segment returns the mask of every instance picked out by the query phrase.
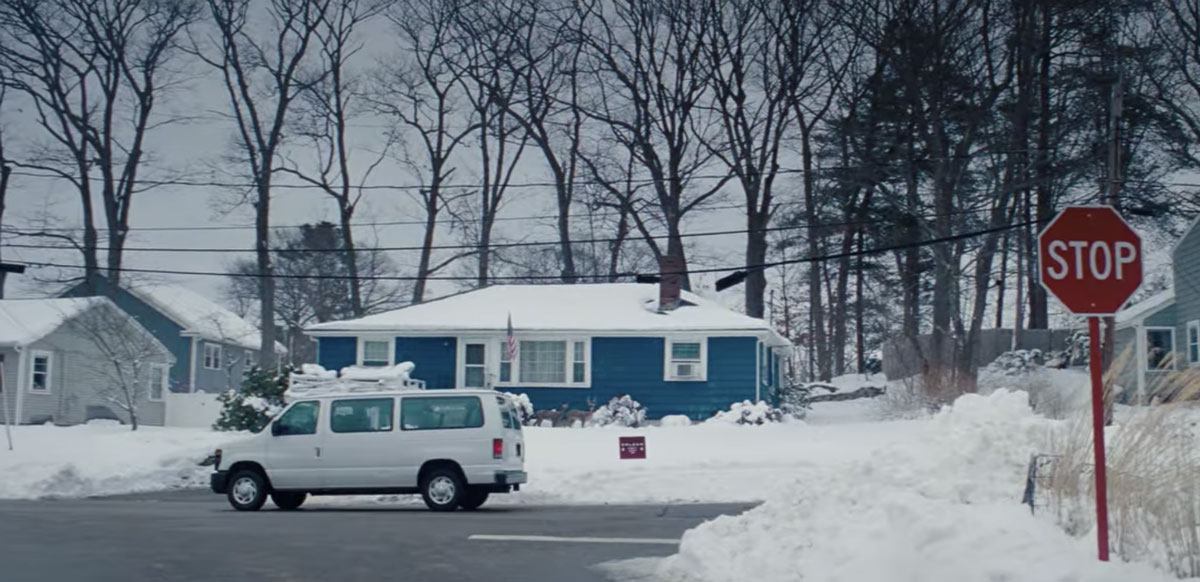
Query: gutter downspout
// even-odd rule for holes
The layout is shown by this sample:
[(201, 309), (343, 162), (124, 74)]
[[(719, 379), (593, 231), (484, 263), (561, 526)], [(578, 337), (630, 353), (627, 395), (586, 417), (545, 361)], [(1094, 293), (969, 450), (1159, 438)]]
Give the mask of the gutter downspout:
[(195, 367), (197, 355), (197, 336), (191, 336), (190, 355), (188, 364), (189, 382), (189, 393), (193, 393), (197, 390), (195, 384), (196, 378), (196, 367)]
[(1135, 335), (1135, 350), (1137, 377), (1137, 391), (1139, 404), (1145, 404), (1147, 364), (1146, 358), (1147, 348), (1145, 329), (1143, 325), (1140, 323), (1133, 328)]

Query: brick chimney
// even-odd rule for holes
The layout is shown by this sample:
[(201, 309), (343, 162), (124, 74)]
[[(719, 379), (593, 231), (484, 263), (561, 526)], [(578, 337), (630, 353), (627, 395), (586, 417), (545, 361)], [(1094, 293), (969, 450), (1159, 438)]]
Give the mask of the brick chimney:
[(665, 255), (660, 258), (659, 309), (660, 313), (670, 311), (677, 307), (680, 301), (684, 266), (682, 257)]

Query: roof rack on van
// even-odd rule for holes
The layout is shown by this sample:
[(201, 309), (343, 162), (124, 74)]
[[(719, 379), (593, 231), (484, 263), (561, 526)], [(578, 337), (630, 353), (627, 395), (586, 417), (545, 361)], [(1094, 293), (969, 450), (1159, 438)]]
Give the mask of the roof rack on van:
[(415, 367), (411, 362), (403, 362), (394, 366), (376, 367), (368, 367), (354, 366), (343, 368), (340, 374), (313, 364), (303, 364), (299, 373), (292, 373), (289, 377), (289, 388), (285, 394), (285, 398), (309, 397), (326, 394), (365, 393), (387, 391), (426, 390), (426, 381), (413, 379), (409, 375)]

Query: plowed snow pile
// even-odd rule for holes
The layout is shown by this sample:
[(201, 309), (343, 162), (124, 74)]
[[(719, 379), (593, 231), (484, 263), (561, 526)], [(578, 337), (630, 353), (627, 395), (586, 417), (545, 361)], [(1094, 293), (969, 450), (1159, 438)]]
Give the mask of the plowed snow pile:
[(1112, 582), (1172, 580), (1167, 575), (1143, 565), (1096, 562), (1093, 538), (1073, 539), (1048, 519), (1034, 518), (1019, 501), (1026, 464), (1052, 422), (1032, 414), (1025, 393), (1000, 390), (988, 396), (966, 395), (922, 425), (919, 437), (883, 445), (866, 458), (811, 467), (760, 507), (739, 516), (722, 517), (686, 532), (678, 554), (656, 564), (656, 579), (722, 582), (803, 580), (825, 582), (1030, 582), (1047, 581)]

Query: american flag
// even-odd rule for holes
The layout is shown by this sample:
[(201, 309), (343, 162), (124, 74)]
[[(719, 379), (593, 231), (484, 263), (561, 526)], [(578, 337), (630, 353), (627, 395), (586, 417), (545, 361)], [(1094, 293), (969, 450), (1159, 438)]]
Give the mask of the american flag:
[(509, 313), (508, 317), (506, 335), (506, 353), (508, 361), (515, 361), (518, 349), (513, 327), (511, 313)]

